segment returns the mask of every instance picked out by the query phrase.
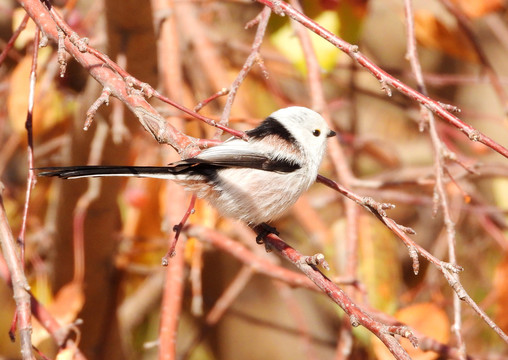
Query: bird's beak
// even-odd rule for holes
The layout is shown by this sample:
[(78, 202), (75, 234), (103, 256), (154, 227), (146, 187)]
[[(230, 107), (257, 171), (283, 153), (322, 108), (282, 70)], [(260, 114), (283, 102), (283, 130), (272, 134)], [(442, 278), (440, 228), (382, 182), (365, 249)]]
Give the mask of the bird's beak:
[(331, 129), (327, 135), (327, 137), (333, 137), (337, 135), (335, 131), (332, 130)]

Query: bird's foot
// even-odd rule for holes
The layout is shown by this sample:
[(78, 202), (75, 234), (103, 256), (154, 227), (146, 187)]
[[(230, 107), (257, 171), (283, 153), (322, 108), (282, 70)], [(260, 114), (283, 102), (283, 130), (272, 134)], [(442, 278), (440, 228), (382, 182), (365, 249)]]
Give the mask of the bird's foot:
[(275, 227), (273, 227), (265, 223), (262, 223), (255, 227), (255, 231), (257, 232), (256, 241), (257, 244), (264, 244), (267, 252), (271, 252), (271, 249), (267, 243), (266, 244), (264, 240), (268, 235), (273, 234), (278, 236), (279, 234)]

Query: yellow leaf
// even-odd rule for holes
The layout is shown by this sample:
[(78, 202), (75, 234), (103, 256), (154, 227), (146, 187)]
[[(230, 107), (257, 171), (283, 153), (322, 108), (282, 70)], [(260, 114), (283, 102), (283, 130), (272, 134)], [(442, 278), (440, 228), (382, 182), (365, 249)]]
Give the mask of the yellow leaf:
[[(445, 344), (448, 342), (450, 334), (450, 324), (446, 313), (439, 307), (432, 303), (419, 303), (400, 310), (395, 314), (395, 318), (421, 334)], [(407, 339), (403, 338), (399, 341), (409, 355), (414, 360), (432, 360), (438, 358), (438, 354), (434, 352), (426, 352), (414, 347)], [(378, 359), (384, 360), (393, 359), (393, 355), (389, 351), (377, 338), (373, 337), (373, 349)]]
[[(280, 52), (286, 56), (301, 73), (306, 73), (306, 65), (303, 51), (299, 39), (295, 36), (291, 23), (286, 23), (269, 38)], [(317, 57), (319, 64), (324, 71), (329, 71), (335, 66), (340, 50), (335, 47), (311, 31), (311, 39), (314, 51)], [(340, 23), (338, 14), (334, 11), (324, 11), (313, 20), (335, 34), (339, 33)], [(298, 24), (297, 26), (302, 26)]]
[(65, 349), (60, 349), (56, 357), (56, 360), (71, 360), (75, 358), (75, 349), (73, 348), (63, 348)]
[(508, 210), (508, 180), (504, 178), (497, 178), (492, 181), (492, 189), (494, 197), (494, 200), (499, 207), (504, 210)]
[(503, 331), (506, 332), (508, 331), (508, 310), (506, 306), (508, 302), (508, 257), (505, 257), (503, 261), (497, 266), (495, 273), (494, 279), (493, 286), (496, 296), (496, 322)]
[[(25, 48), (26, 44), (30, 42), (34, 39), (34, 36), (36, 29), (35, 23), (31, 20), (29, 20), (26, 27), (20, 34), (14, 43), (14, 47), (19, 50)], [(13, 11), (12, 26), (12, 30), (14, 31), (18, 28), (27, 12), (22, 8), (18, 8)]]
[[(75, 103), (71, 101), (66, 101), (63, 94), (57, 89), (53, 81), (44, 81), (45, 71), (38, 70), (37, 82), (35, 90), (33, 121), (33, 130), (35, 134), (40, 134), (49, 129), (66, 118), (74, 108)], [(8, 119), (13, 130), (20, 135), (25, 135), (25, 125), (28, 108), (29, 86), (29, 81), (32, 62), (32, 55), (27, 55), (16, 66), (11, 75), (9, 82), (10, 89), (7, 102)], [(38, 65), (39, 69), (45, 68), (45, 64), (51, 59), (52, 49), (48, 47), (39, 49), (38, 58)], [(44, 89), (39, 85), (45, 84)]]
[(400, 266), (397, 261), (397, 248), (398, 244), (394, 237), (379, 221), (368, 214), (361, 214), (359, 220), (359, 256), (361, 260), (358, 275), (361, 281), (369, 290), (369, 299), (371, 304), (378, 309), (389, 312), (395, 310), (398, 302), (398, 287), (401, 277)]
[[(83, 286), (83, 284), (79, 282), (70, 282), (62, 287), (55, 296), (52, 302), (47, 305), (46, 308), (60, 325), (64, 326), (70, 324), (75, 321), (84, 304), (85, 300)], [(33, 332), (32, 339), (33, 343), (37, 345), (43, 343), (49, 336), (48, 332), (39, 324), (35, 323), (33, 327)]]
[(340, 6), (338, 12), (340, 20), (341, 28), (340, 36), (345, 40), (353, 44), (357, 43), (360, 39), (365, 18), (368, 12), (368, 0), (347, 0), (339, 2)]

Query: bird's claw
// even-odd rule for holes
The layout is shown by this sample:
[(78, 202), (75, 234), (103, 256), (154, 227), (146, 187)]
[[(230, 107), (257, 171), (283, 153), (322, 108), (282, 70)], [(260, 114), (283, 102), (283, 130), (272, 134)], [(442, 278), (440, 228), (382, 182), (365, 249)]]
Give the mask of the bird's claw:
[(264, 244), (264, 240), (268, 235), (273, 234), (279, 236), (279, 232), (275, 229), (277, 228), (272, 227), (265, 223), (263, 223), (258, 226), (258, 234), (256, 237), (256, 243), (259, 244)]
[(258, 235), (256, 237), (256, 243), (260, 245), (265, 244), (266, 249), (267, 247), (267, 252), (271, 251), (270, 250), (264, 240), (268, 235), (273, 234), (278, 236), (279, 232), (273, 227), (265, 223), (261, 223), (257, 228)]

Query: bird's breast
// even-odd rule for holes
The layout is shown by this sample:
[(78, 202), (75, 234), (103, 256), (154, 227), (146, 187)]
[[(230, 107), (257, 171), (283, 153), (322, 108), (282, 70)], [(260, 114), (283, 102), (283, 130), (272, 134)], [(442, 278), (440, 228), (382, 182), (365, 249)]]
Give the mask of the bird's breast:
[(213, 187), (213, 194), (207, 194), (208, 199), (219, 211), (223, 216), (236, 218), (251, 224), (257, 224), (270, 221), (282, 215), (314, 181), (317, 174), (306, 173), (300, 169), (290, 173), (281, 173), (252, 169), (226, 169), (220, 171)]

